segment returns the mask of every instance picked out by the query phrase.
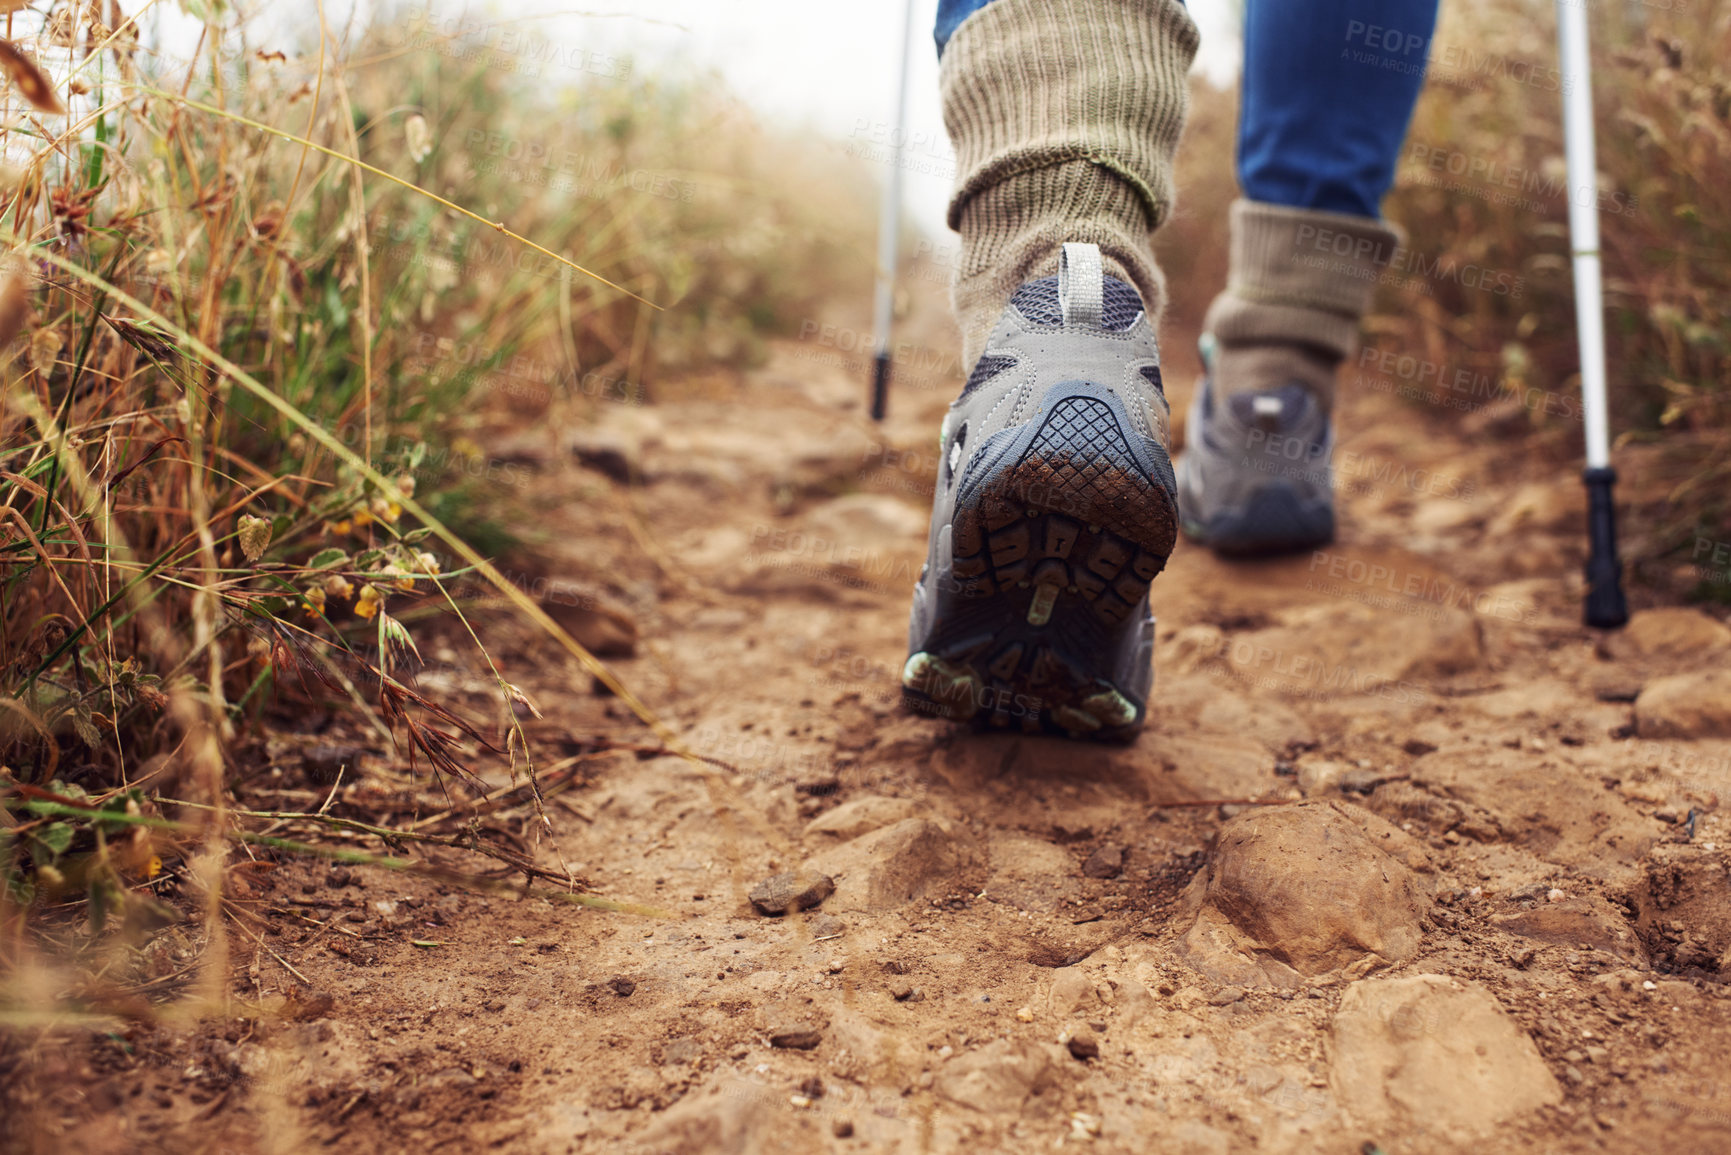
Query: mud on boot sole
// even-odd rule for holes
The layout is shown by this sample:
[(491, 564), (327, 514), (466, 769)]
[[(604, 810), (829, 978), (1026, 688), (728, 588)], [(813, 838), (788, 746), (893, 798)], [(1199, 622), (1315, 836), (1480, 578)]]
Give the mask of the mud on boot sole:
[(937, 590), (942, 613), (925, 646), (911, 655), (903, 671), (903, 697), (910, 710), (1000, 728), (1112, 740), (1133, 738), (1146, 714), (1145, 687), (1117, 684), (1127, 647), (1143, 648), (1144, 601), (1151, 581), (1164, 567), (1176, 540), (1178, 513), (1171, 487), (1136, 460), (1111, 405), (1094, 396), (1068, 396), (1058, 400), (1018, 454), (1014, 445), (974, 492), (964, 494), (949, 527), (948, 581)]

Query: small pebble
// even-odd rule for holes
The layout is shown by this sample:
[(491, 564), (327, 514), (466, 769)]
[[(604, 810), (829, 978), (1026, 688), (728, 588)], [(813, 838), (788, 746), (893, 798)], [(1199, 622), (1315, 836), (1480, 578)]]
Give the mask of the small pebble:
[(1242, 987), (1234, 986), (1229, 986), (1215, 993), (1208, 998), (1209, 1004), (1215, 1006), (1225, 1006), (1237, 1002), (1243, 998), (1246, 992)]
[(1072, 1032), (1067, 1042), (1067, 1047), (1074, 1058), (1084, 1061), (1097, 1058), (1099, 1054), (1099, 1045), (1091, 1032), (1085, 1028), (1080, 1028)]
[(833, 1134), (838, 1138), (848, 1138), (854, 1135), (854, 1126), (850, 1119), (837, 1119), (832, 1126)]
[(812, 1025), (804, 1023), (791, 1023), (781, 1025), (771, 1031), (769, 1039), (772, 1046), (779, 1049), (789, 1049), (808, 1050), (816, 1048), (821, 1041), (821, 1032)]
[(629, 997), (635, 992), (637, 985), (633, 980), (620, 976), (610, 980), (608, 985), (620, 997)]
[(835, 892), (834, 879), (824, 874), (805, 872), (783, 872), (764, 880), (752, 889), (748, 896), (753, 907), (765, 917), (776, 917), (795, 909), (804, 910), (818, 905)]
[(1016, 1011), (1016, 1016), (1019, 1021), (1026, 1023), (1030, 1023), (1034, 1021), (1035, 1017), (1033, 1010), (1027, 1006), (1023, 1006)]
[(1121, 847), (1107, 844), (1097, 848), (1086, 861), (1083, 867), (1083, 874), (1087, 877), (1097, 879), (1109, 879), (1118, 876), (1123, 869), (1124, 853)]
[(1552, 903), (1559, 903), (1565, 900), (1567, 896), (1565, 892), (1559, 888), (1552, 887), (1548, 892), (1547, 897), (1548, 901)]

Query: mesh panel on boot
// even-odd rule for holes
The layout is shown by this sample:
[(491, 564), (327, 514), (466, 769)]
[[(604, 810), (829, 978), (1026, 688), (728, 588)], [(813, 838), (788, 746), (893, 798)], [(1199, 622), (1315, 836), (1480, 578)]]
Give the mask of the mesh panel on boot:
[(1144, 311), (1143, 303), (1132, 285), (1111, 277), (1105, 277), (1104, 282), (1103, 307), (1103, 328), (1108, 331), (1119, 332), (1127, 330)]
[(961, 396), (965, 397), (999, 373), (1017, 364), (1016, 357), (1006, 356), (983, 355), (977, 362), (962, 391)]
[[(1011, 298), (1011, 302), (1030, 322), (1044, 326), (1060, 327), (1063, 320), (1058, 291), (1058, 277), (1052, 276), (1024, 283)], [(1144, 311), (1141, 300), (1133, 286), (1110, 276), (1103, 278), (1102, 327), (1107, 331), (1120, 332), (1129, 328)]]

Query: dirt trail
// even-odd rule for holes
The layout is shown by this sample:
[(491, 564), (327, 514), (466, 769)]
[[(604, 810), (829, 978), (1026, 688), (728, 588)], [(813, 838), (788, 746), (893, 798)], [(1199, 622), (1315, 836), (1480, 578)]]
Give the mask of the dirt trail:
[[(584, 468), (535, 433), (503, 432), (494, 447), (533, 468), (554, 572), (606, 593), (642, 634), (615, 669), (692, 746), (730, 769), (622, 752), (591, 755), (552, 809), (558, 833), (538, 847), (609, 898), (664, 907), (663, 920), (491, 898), (369, 870), (259, 872), (248, 895), (271, 945), (312, 987), (238, 939), (239, 993), (267, 1001), (300, 990), (287, 1018), (198, 1033), (158, 1027), (36, 1058), (42, 1102), (66, 1115), (67, 1142), (95, 1149), (206, 1145), (266, 1149), (754, 1152), (1028, 1150), (1077, 1143), (1113, 1151), (1449, 1151), (1493, 1141), (1505, 1150), (1712, 1151), (1731, 1144), (1731, 1005), (1718, 975), (1731, 941), (1730, 837), (1716, 806), (1731, 784), (1731, 746), (1715, 671), (1731, 659), (1731, 630), (1695, 611), (1650, 611), (1614, 640), (1578, 626), (1578, 485), (1569, 471), (1468, 442), (1460, 424), (1349, 381), (1340, 458), (1344, 535), (1330, 550), (1275, 562), (1229, 565), (1183, 545), (1154, 587), (1160, 642), (1151, 725), (1130, 748), (986, 735), (904, 716), (895, 704), (908, 592), (920, 563), (937, 421), (957, 383), (941, 371), (910, 373), (882, 430), (862, 418), (860, 384), (816, 341), (783, 343), (761, 371), (688, 383), (650, 407), (609, 406), (583, 438)], [(502, 616), (488, 620), (514, 679), (547, 711), (530, 729), (553, 760), (597, 735), (650, 744), (654, 738), (550, 648)], [(769, 875), (810, 867), (838, 880), (821, 905), (776, 918), (754, 911), (747, 894)], [(458, 701), (486, 702), (485, 676), (435, 647), (425, 684)], [(1184, 413), (1193, 370), (1186, 333), (1166, 334), (1174, 414)], [(599, 643), (616, 627), (581, 597), (548, 600)], [(62, 1103), (53, 1076), (88, 1069), (105, 1099)], [(305, 737), (282, 735), (266, 753), (293, 774)], [(346, 797), (375, 815), (390, 786), (364, 782)], [(929, 300), (914, 331), (943, 340)]]

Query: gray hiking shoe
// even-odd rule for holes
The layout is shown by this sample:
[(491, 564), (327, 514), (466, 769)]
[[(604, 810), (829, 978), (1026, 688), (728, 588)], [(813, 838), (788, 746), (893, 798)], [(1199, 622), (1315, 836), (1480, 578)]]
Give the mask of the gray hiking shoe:
[(1060, 275), (1027, 282), (1014, 294), (944, 424), (927, 562), (914, 595), (902, 697), (911, 710), (988, 726), (1113, 740), (1132, 737), (1143, 722), (1152, 681), (1153, 622), (1148, 604), (1148, 585), (1164, 566), (1177, 538), (1177, 502), (1168, 446), (1169, 408), (1162, 391), (1156, 338), (1135, 289), (1104, 274), (1096, 245), (1065, 244)]
[(1333, 541), (1335, 529), (1331, 464), (1333, 436), (1331, 422), (1307, 389), (1295, 383), (1269, 390), (1234, 394), (1223, 403), (1214, 396), (1212, 347), (1206, 335), (1201, 346), (1206, 373), (1196, 392), (1186, 427), (1186, 447), (1177, 464), (1177, 483), (1184, 535), (1227, 555), (1261, 555), (1305, 550)]

